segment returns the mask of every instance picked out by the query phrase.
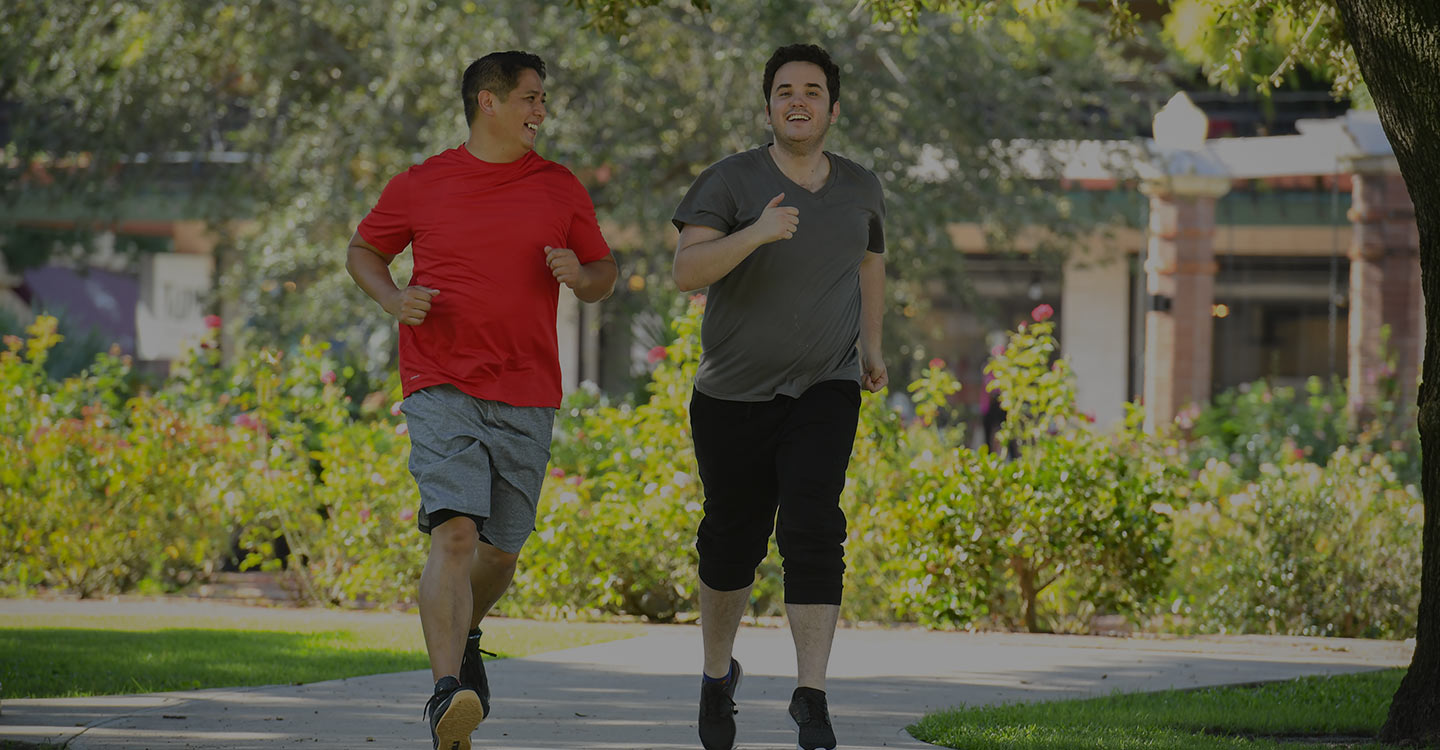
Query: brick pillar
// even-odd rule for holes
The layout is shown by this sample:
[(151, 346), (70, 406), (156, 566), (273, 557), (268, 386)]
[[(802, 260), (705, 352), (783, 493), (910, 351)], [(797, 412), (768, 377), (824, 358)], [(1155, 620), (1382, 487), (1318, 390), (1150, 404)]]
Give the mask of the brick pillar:
[(1192, 403), (1206, 403), (1210, 396), (1212, 360), (1214, 281), (1217, 268), (1214, 255), (1215, 204), (1231, 187), (1227, 177), (1178, 176), (1146, 183), (1141, 189), (1150, 199), (1149, 237), (1145, 269), (1147, 273), (1147, 298), (1144, 397), (1147, 432), (1170, 423), (1178, 412)]
[[(1395, 361), (1402, 403), (1414, 403), (1424, 340), (1423, 300), (1419, 263), (1419, 239), (1413, 204), (1398, 169), (1391, 160), (1357, 160), (1353, 165), (1354, 173), (1350, 219), (1354, 227), (1351, 247), (1348, 361), (1348, 402), (1352, 413), (1364, 416), (1381, 396), (1378, 382), (1386, 373), (1386, 354)], [(1390, 326), (1389, 346), (1382, 352), (1381, 327)]]

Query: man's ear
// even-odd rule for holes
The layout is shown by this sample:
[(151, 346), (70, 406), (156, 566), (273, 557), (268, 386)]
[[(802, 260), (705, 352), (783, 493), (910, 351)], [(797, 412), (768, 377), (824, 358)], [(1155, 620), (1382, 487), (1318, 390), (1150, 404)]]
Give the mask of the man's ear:
[(839, 106), (838, 101), (833, 103), (831, 107), (830, 118), (830, 124), (834, 124), (838, 120), (839, 110)]
[(492, 91), (482, 89), (477, 94), (477, 111), (491, 116), (495, 113), (495, 109), (497, 100)]

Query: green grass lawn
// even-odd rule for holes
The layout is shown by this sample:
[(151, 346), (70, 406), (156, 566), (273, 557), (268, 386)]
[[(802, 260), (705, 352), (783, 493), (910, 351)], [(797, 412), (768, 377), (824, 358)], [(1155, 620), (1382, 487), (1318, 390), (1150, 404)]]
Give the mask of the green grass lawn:
[[(931, 714), (909, 729), (917, 739), (945, 747), (969, 750), (1139, 750), (1143, 749), (1210, 750), (1311, 747), (1388, 747), (1368, 741), (1379, 729), (1404, 672), (1403, 668), (1330, 677), (1315, 677), (1249, 687), (1225, 687), (1143, 694), (1117, 695), (1103, 698), (958, 709)], [(1302, 737), (1307, 744), (1293, 744)]]
[[(234, 687), (308, 682), (428, 668), (418, 616), (386, 613), (249, 608), (253, 613), (228, 609), (222, 616), (196, 613), (81, 615), (0, 614), (0, 677), (4, 699), (109, 695), (218, 687)], [(631, 637), (639, 629), (623, 625), (548, 623), (497, 619), (486, 621), (484, 648), (511, 657)]]

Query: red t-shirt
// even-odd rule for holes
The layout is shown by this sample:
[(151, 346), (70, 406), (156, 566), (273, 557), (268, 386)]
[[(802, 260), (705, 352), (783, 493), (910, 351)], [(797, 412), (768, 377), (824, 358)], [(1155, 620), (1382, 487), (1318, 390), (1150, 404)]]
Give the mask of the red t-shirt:
[(381, 252), (393, 255), (412, 245), (415, 271), (409, 283), (439, 290), (422, 325), (399, 325), (400, 369), (404, 394), (446, 382), (475, 397), (520, 406), (559, 406), (562, 394), (556, 327), (559, 285), (545, 261), (545, 246), (571, 248), (582, 264), (602, 259), (611, 252), (599, 229), (589, 194), (569, 170), (532, 152), (511, 163), (483, 162), (462, 146), (442, 152), (390, 179), (378, 202), (357, 228), (360, 236)]

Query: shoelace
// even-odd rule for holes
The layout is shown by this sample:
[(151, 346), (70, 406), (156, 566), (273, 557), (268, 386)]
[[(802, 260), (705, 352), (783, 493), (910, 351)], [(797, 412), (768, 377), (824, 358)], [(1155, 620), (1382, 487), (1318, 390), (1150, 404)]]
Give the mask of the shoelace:
[(710, 705), (711, 712), (719, 713), (728, 707), (732, 715), (738, 714), (738, 707), (732, 697), (728, 695), (722, 687), (716, 686), (716, 688), (704, 691), (706, 700)]
[(487, 650), (478, 647), (478, 641), (482, 635), (479, 634), (475, 634), (467, 637), (467, 645), (475, 649), (479, 653), (492, 658), (498, 658), (498, 655)]
[(798, 724), (805, 724), (818, 719), (824, 726), (831, 727), (831, 720), (828, 712), (822, 704), (822, 699), (811, 695), (802, 695), (797, 705), (796, 718)]

